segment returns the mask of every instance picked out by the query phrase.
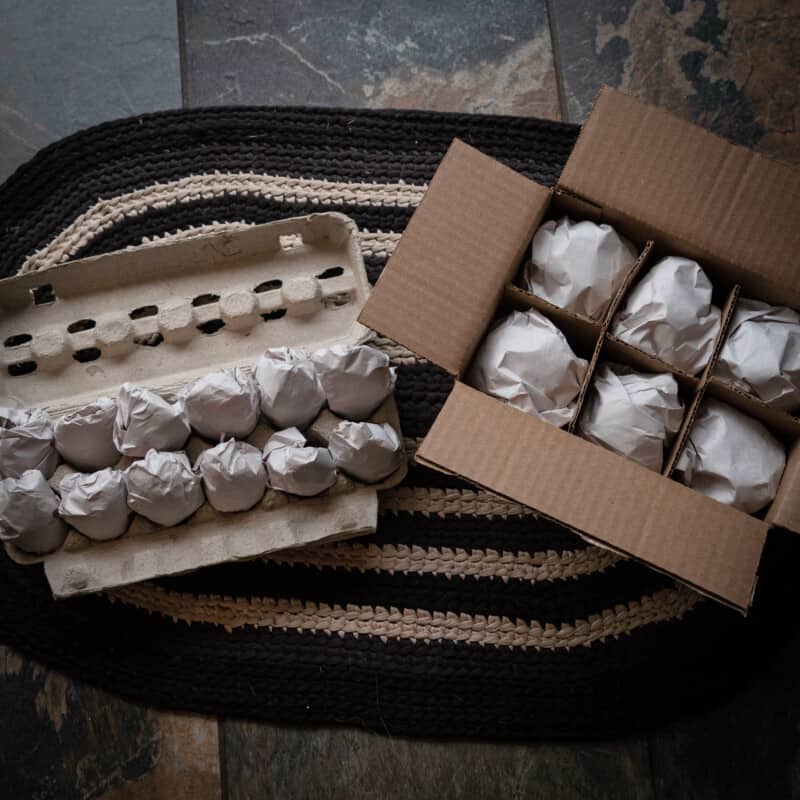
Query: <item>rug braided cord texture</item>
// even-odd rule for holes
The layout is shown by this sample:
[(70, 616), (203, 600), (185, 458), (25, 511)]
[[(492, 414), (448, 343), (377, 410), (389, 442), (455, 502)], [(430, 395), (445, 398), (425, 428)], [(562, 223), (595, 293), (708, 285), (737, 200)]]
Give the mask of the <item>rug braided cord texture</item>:
[[(642, 727), (728, 693), (741, 670), (719, 667), (725, 658), (744, 666), (753, 625), (652, 571), (596, 548), (518, 505), (437, 473), (413, 466), (403, 485), (382, 495), (380, 530), (371, 537), (278, 554), (270, 561), (223, 567), (54, 604), (39, 569), (19, 569), (3, 557), (0, 578), (0, 640), (57, 669), (143, 702), (208, 713), (297, 721), (337, 721), (397, 734), (517, 738), (603, 735)], [(453, 136), (457, 135), (539, 182), (553, 186), (576, 138), (575, 127), (530, 119), (424, 113), (242, 108), (168, 112), (106, 124), (50, 145), (0, 187), (0, 271), (6, 275), (143, 243), (259, 223), (318, 210), (341, 210), (357, 222), (370, 279), (376, 281)], [(398, 367), (397, 396), (409, 455), (424, 436), (453, 383), (446, 374), (387, 339), (377, 340)]]

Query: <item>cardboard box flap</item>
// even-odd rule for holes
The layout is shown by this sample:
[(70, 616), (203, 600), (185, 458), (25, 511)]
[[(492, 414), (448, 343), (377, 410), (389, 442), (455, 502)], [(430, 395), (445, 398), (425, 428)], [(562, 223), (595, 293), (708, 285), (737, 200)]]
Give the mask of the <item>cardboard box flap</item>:
[(796, 295), (800, 292), (800, 274), (795, 265), (800, 246), (800, 171), (730, 143), (695, 125), (678, 119), (664, 110), (642, 104), (627, 95), (604, 87), (600, 94), (560, 178), (559, 187), (603, 207), (610, 208), (651, 228), (647, 235), (672, 237), (692, 245), (700, 257), (705, 252), (728, 264), (740, 266), (746, 275), (734, 275), (751, 293), (747, 273)]
[(465, 368), (495, 309), (505, 284), (510, 280), (550, 199), (551, 192), (456, 139), (441, 163), (425, 195), (359, 318), (361, 322), (456, 375)]
[[(484, 487), (529, 506), (618, 551), (637, 558), (743, 611), (749, 607), (768, 526), (765, 522), (743, 514), (579, 438), (541, 422), (458, 382), (416, 455), (421, 462), (459, 474)], [(565, 486), (579, 486), (577, 491), (564, 491)]]

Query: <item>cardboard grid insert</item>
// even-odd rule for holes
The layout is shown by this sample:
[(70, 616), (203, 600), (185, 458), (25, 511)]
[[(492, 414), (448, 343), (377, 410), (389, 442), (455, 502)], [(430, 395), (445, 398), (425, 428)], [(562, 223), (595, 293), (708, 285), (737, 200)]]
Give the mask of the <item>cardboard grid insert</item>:
[[(516, 283), (507, 285), (495, 317), (499, 320), (512, 310), (538, 310), (564, 333), (575, 353), (590, 361), (578, 395), (575, 410), (566, 430), (575, 433), (587, 393), (592, 384), (597, 366), (602, 362), (620, 363), (646, 373), (670, 373), (675, 377), (685, 408), (683, 420), (665, 459), (661, 474), (673, 478), (676, 463), (689, 437), (694, 420), (706, 394), (730, 405), (763, 423), (787, 447), (787, 464), (800, 461), (800, 419), (789, 413), (770, 407), (757, 398), (712, 376), (742, 288), (718, 274), (710, 263), (699, 262), (713, 284), (713, 302), (722, 309), (721, 325), (709, 360), (699, 375), (693, 375), (614, 336), (610, 331), (616, 313), (623, 305), (630, 291), (653, 265), (668, 255), (693, 257), (653, 240), (643, 239), (634, 228), (606, 218), (595, 208), (561, 191), (557, 191), (541, 222), (568, 216), (576, 221), (585, 220), (609, 224), (638, 247), (639, 255), (601, 319), (594, 319), (555, 305), (523, 289)], [(529, 250), (515, 276), (515, 282), (530, 259)], [(760, 517), (769, 511), (754, 515)]]

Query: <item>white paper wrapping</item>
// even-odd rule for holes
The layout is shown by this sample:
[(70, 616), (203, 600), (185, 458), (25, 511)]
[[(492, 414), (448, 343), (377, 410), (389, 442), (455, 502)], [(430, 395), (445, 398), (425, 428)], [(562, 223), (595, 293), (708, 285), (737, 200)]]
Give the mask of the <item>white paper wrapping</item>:
[(0, 407), (0, 477), (19, 477), (27, 470), (40, 470), (48, 479), (58, 466), (58, 454), (54, 447), (52, 426), (46, 413), (38, 408), (19, 409)]
[(263, 448), (263, 458), (266, 459), (272, 451), (284, 447), (301, 447), (305, 446), (307, 440), (303, 433), (297, 428), (292, 427), (280, 431), (274, 432), (268, 439)]
[(293, 427), (306, 428), (319, 413), (325, 403), (325, 394), (312, 362), (299, 351), (284, 347), (269, 349), (256, 361), (254, 374), (261, 396), (261, 410), (273, 426), (279, 429)]
[(762, 424), (724, 403), (710, 399), (704, 401), (690, 430), (688, 439), (676, 465), (676, 474), (691, 488), (747, 513), (756, 513), (774, 499), (784, 470), (786, 457), (784, 447)]
[(532, 241), (531, 262), (526, 265), (523, 275), (523, 287), (533, 294), (556, 305), (595, 319), (601, 319), (637, 258), (637, 251), (631, 243), (622, 237), (609, 225), (585, 221), (575, 222), (564, 216), (558, 222), (551, 220), (544, 223), (537, 231)]
[(712, 285), (704, 272), (696, 262), (686, 258), (670, 256), (663, 259), (653, 266), (631, 291), (624, 306), (615, 316), (612, 327), (612, 334), (671, 365), (676, 366), (693, 375), (701, 371), (710, 358), (721, 323), (721, 310), (712, 304)]
[(681, 424), (684, 408), (679, 396), (677, 380), (670, 374), (651, 374), (636, 372), (625, 366), (602, 364), (597, 369), (578, 422), (578, 432), (586, 439), (658, 472), (662, 470), (665, 447), (670, 445)]
[(394, 389), (395, 381), (395, 369), (391, 367), (388, 355), (372, 347), (364, 345), (337, 345), (314, 352), (311, 358), (325, 392), (329, 408), (335, 414), (353, 420), (362, 420), (368, 418)]
[(117, 401), (108, 397), (100, 397), (84, 407), (59, 419), (54, 426), (55, 446), (63, 459), (78, 469), (88, 472), (102, 469), (116, 464), (121, 456), (114, 443), (114, 426), (117, 413)]
[(228, 437), (244, 439), (254, 430), (260, 415), (260, 400), (258, 387), (254, 379), (238, 368), (214, 372), (196, 380), (182, 389), (178, 394), (184, 404), (186, 417), (191, 427), (200, 435), (215, 442)]
[(328, 446), (335, 465), (344, 472), (357, 479), (366, 483), (375, 483), (389, 476), (402, 464), (403, 458), (402, 442), (394, 428), (388, 423), (379, 424), (375, 423), (342, 421), (330, 435)]
[(118, 398), (118, 408), (114, 430), (114, 444), (123, 455), (134, 457), (142, 457), (151, 449), (167, 451), (180, 450), (185, 444), (190, 434), (190, 427), (186, 420), (182, 401), (173, 404), (168, 402), (152, 391), (126, 382), (120, 388)]
[(715, 370), (718, 377), (755, 396), (771, 406), (791, 412), (800, 406), (800, 313), (785, 307), (775, 307), (756, 300), (741, 298), (737, 303)]
[(142, 460), (136, 461), (127, 470), (125, 474), (129, 508), (150, 520), (165, 526), (177, 525), (192, 514), (202, 505), (204, 498), (200, 476), (192, 471), (188, 458), (184, 452), (161, 452), (151, 449)]
[(274, 489), (301, 496), (313, 496), (324, 491), (336, 482), (337, 472), (328, 448), (304, 446), (305, 438), (295, 429), (276, 432), (265, 445), (264, 453), (270, 487)]
[(195, 464), (195, 469), (201, 475), (206, 496), (210, 504), (216, 509), (223, 512), (234, 512), (249, 509), (262, 499), (267, 487), (267, 474), (260, 450), (245, 442), (229, 439), (202, 453)]
[(60, 516), (70, 525), (89, 538), (99, 542), (114, 539), (124, 534), (128, 528), (131, 512), (127, 502), (127, 493), (124, 473), (119, 470), (107, 468), (91, 473), (70, 473), (61, 480), (60, 489), (61, 499), (59, 509)]
[(0, 481), (0, 539), (11, 542), (22, 551), (40, 555), (60, 548), (66, 538), (67, 526), (57, 515), (59, 501), (43, 474), (37, 470), (27, 470), (19, 477), (9, 477)]
[(504, 400), (516, 408), (539, 417), (550, 424), (560, 427), (570, 422), (588, 362), (575, 354), (561, 331), (537, 310), (523, 312), (514, 311), (491, 330), (479, 347), (467, 376), (467, 382), (482, 391)]

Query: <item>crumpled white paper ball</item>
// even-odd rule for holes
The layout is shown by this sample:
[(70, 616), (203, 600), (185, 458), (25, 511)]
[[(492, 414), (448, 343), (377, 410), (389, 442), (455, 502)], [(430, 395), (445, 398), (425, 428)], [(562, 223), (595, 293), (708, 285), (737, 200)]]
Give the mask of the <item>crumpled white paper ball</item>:
[(800, 406), (800, 314), (790, 308), (773, 306), (757, 300), (741, 298), (737, 303), (715, 370), (716, 376), (757, 397), (769, 405), (790, 412)]
[(658, 472), (662, 470), (665, 447), (670, 445), (682, 422), (684, 407), (679, 397), (677, 380), (670, 374), (652, 374), (636, 372), (625, 366), (601, 364), (596, 371), (578, 422), (578, 432), (586, 439)]
[(133, 511), (152, 521), (165, 526), (174, 526), (191, 516), (204, 502), (200, 476), (193, 471), (185, 452), (161, 452), (151, 449), (144, 458), (131, 464), (126, 471), (125, 477), (128, 494), (128, 504)]
[(555, 305), (594, 319), (601, 319), (637, 259), (636, 248), (607, 224), (598, 224), (589, 220), (574, 222), (566, 216), (557, 221), (551, 220), (544, 223), (537, 231), (532, 242), (530, 263), (526, 264), (523, 275), (523, 288)]
[(320, 412), (325, 403), (325, 393), (312, 363), (302, 352), (285, 347), (268, 349), (257, 361), (253, 373), (259, 388), (261, 399), (261, 410), (273, 426), (279, 429), (293, 427), (306, 428)]
[(199, 456), (194, 468), (201, 475), (206, 496), (210, 504), (219, 511), (226, 512), (242, 511), (252, 507), (262, 499), (267, 487), (267, 474), (260, 450), (245, 442), (230, 439), (205, 451)]
[(34, 554), (44, 554), (56, 550), (65, 542), (68, 528), (58, 515), (59, 500), (42, 473), (38, 470), (27, 470), (19, 477), (10, 477), (0, 480), (0, 539), (11, 542), (21, 550)]
[(301, 496), (313, 496), (325, 491), (336, 482), (337, 472), (329, 450), (321, 447), (305, 447), (305, 437), (297, 437), (296, 430), (278, 431), (270, 439), (264, 447), (265, 458), (270, 488)]
[(393, 391), (397, 372), (391, 365), (388, 355), (368, 345), (335, 345), (312, 353), (311, 359), (319, 377), (327, 398), (328, 406), (333, 413), (352, 420), (362, 420), (368, 418)]
[(260, 414), (260, 399), (258, 387), (254, 379), (238, 368), (214, 372), (199, 378), (181, 389), (178, 396), (184, 403), (186, 417), (191, 427), (200, 435), (212, 441), (218, 441), (223, 438), (232, 437), (243, 439), (250, 435), (258, 422)]
[(365, 422), (342, 421), (334, 430), (329, 437), (328, 447), (336, 467), (355, 478), (366, 483), (375, 483), (385, 478), (397, 470), (403, 462), (403, 444), (395, 429), (388, 423), (381, 424)]
[(114, 428), (117, 411), (117, 401), (108, 397), (100, 397), (78, 410), (66, 415), (57, 421), (54, 426), (55, 447), (65, 461), (78, 469), (88, 472), (115, 465), (121, 456), (114, 443)]
[(114, 444), (123, 455), (134, 457), (142, 457), (151, 449), (166, 451), (180, 450), (185, 444), (190, 434), (190, 427), (186, 420), (182, 401), (170, 403), (154, 392), (130, 383), (125, 383), (120, 388), (118, 398), (118, 408), (114, 430)]
[(683, 482), (695, 490), (747, 513), (756, 513), (774, 499), (785, 467), (786, 455), (783, 446), (764, 425), (728, 405), (712, 399), (703, 402), (691, 429), (686, 443), (676, 465), (676, 473)]
[(510, 405), (558, 427), (568, 424), (574, 412), (576, 400), (589, 363), (575, 354), (561, 331), (536, 309), (523, 312), (515, 311), (495, 325), (480, 345), (467, 375), (467, 382), (479, 390), (506, 401)]
[(53, 444), (53, 429), (47, 414), (39, 408), (18, 409), (0, 406), (0, 476), (19, 478), (28, 470), (39, 470), (48, 478), (52, 475), (58, 464), (58, 455)]
[(632, 289), (623, 307), (615, 316), (612, 327), (613, 335), (671, 365), (676, 366), (693, 375), (701, 371), (710, 359), (721, 322), (721, 310), (712, 304), (712, 284), (698, 263), (687, 258), (668, 256), (655, 264)]
[(114, 539), (124, 534), (128, 528), (131, 512), (127, 502), (127, 493), (124, 473), (119, 470), (107, 468), (91, 473), (70, 473), (63, 478), (60, 485), (61, 498), (59, 512), (61, 516), (67, 523), (92, 540), (103, 541)]

